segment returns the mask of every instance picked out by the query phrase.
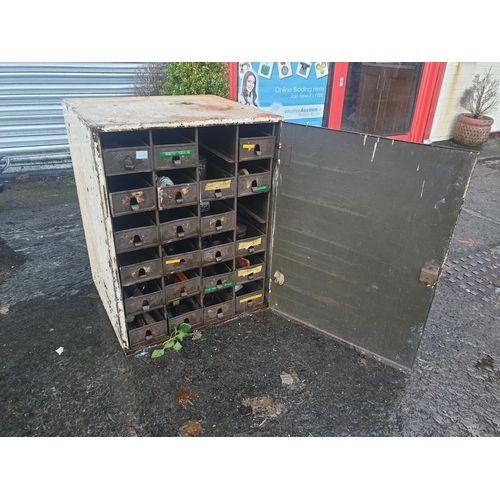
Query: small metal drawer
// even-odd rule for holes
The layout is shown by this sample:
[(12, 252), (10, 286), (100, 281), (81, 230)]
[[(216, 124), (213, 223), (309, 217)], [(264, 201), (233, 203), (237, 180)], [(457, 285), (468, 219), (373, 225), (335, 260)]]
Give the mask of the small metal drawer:
[(129, 330), (128, 334), (131, 347), (154, 343), (158, 341), (167, 336), (167, 321), (163, 320), (152, 324), (147, 324), (143, 326)]
[(198, 166), (198, 155), (196, 143), (190, 142), (190, 143), (167, 145), (158, 145), (154, 147), (155, 163), (155, 169), (158, 170), (174, 168), (180, 168), (185, 167)]
[(205, 266), (211, 264), (213, 264), (234, 258), (234, 243), (230, 242), (222, 245), (213, 246), (206, 249), (202, 250), (202, 264)]
[(228, 179), (211, 180), (207, 180), (200, 182), (200, 196), (202, 201), (208, 201), (220, 199), (231, 198), (236, 196), (236, 182), (235, 178), (226, 178)]
[(253, 160), (263, 158), (270, 158), (274, 156), (275, 140), (275, 136), (266, 136), (262, 137), (239, 138), (239, 161)]
[[(203, 293), (209, 293), (234, 286), (235, 273), (226, 264), (222, 263), (218, 265), (203, 269), (202, 288)], [(218, 274), (211, 275), (206, 271), (212, 270)]]
[[(210, 213), (209, 215), (205, 215), (201, 217), (201, 232), (202, 236), (204, 236), (220, 232), (230, 231), (235, 229), (236, 225), (236, 212), (227, 210), (229, 211), (214, 213)], [(212, 201), (212, 207), (216, 204)]]
[(147, 250), (139, 250), (135, 252), (121, 254), (117, 256), (121, 281), (122, 286), (128, 286), (133, 284), (158, 278), (162, 276), (161, 261), (156, 252), (151, 249)]
[[(187, 311), (174, 317), (170, 317), (169, 320), (170, 328), (174, 327), (178, 327), (181, 323), (187, 323), (193, 327), (203, 324), (204, 320), (203, 309), (196, 301), (198, 308)], [(181, 301), (180, 305), (184, 304), (184, 301)], [(192, 296), (190, 300), (195, 300)], [(174, 308), (170, 308), (174, 310)]]
[(104, 168), (106, 175), (116, 175), (137, 172), (145, 172), (154, 170), (151, 158), (150, 149), (147, 145), (143, 147), (108, 149), (104, 149), (102, 153), (103, 157)]
[(136, 214), (139, 216), (131, 215), (132, 220), (125, 220), (129, 217), (119, 217), (114, 222), (114, 237), (116, 252), (120, 253), (159, 245), (158, 228), (152, 220), (144, 214)]
[[(204, 308), (204, 319), (206, 323), (217, 321), (227, 318), (235, 314), (235, 304), (233, 299), (227, 301), (218, 303)], [(214, 292), (214, 295), (221, 293), (222, 292)], [(223, 291), (227, 293), (227, 290)]]
[(260, 252), (266, 249), (267, 238), (265, 234), (260, 234), (260, 235), (236, 241), (236, 255), (243, 255)]
[(162, 244), (167, 242), (196, 237), (199, 232), (199, 217), (186, 210), (182, 215), (187, 215), (187, 216), (167, 222), (161, 223), (162, 217), (167, 211), (162, 212), (160, 215), (160, 236)]
[(167, 274), (194, 268), (196, 267), (200, 267), (201, 261), (201, 251), (197, 249), (189, 240), (183, 240), (185, 241), (175, 242), (171, 244), (174, 250), (172, 254), (163, 255), (163, 268), (164, 274)]
[(238, 197), (267, 192), (270, 190), (271, 178), (271, 173), (266, 171), (266, 172), (244, 175), (238, 175)]
[(143, 291), (139, 290), (143, 286), (132, 287), (128, 291), (128, 297), (124, 299), (125, 311), (127, 316), (133, 315), (155, 309), (165, 304), (164, 293), (160, 286), (154, 281), (143, 283), (140, 285), (145, 285)]
[(244, 285), (242, 289), (236, 292), (236, 312), (240, 312), (245, 310), (250, 309), (263, 304), (264, 300), (264, 291), (261, 284), (263, 282), (253, 282)]
[(242, 284), (251, 281), (264, 278), (265, 274), (265, 262), (259, 257), (255, 255), (246, 257), (251, 261), (251, 265), (247, 267), (238, 268), (238, 262), (236, 263), (237, 267), (236, 274), (236, 284)]
[(185, 275), (189, 279), (175, 283), (173, 278), (175, 273), (165, 277), (165, 299), (167, 303), (172, 301), (181, 299), (200, 292), (201, 284), (201, 278), (197, 271), (192, 270), (190, 271), (185, 271)]
[(159, 210), (162, 210), (166, 208), (176, 207), (180, 205), (185, 205), (194, 204), (199, 202), (199, 192), (198, 183), (194, 182), (190, 182), (188, 183), (180, 184), (165, 188), (158, 187), (158, 198)]
[(156, 197), (154, 187), (149, 187), (147, 188), (117, 192), (113, 192), (109, 194), (110, 200), (110, 205), (112, 216), (117, 216), (121, 215), (137, 213), (156, 209)]

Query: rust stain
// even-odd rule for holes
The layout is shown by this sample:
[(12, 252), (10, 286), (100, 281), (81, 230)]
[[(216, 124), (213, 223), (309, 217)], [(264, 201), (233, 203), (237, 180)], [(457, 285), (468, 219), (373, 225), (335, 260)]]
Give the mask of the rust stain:
[(123, 205), (129, 205), (132, 198), (136, 198), (137, 203), (144, 203), (145, 201), (145, 195), (143, 191), (138, 191), (140, 192), (133, 192), (123, 198), (122, 201)]

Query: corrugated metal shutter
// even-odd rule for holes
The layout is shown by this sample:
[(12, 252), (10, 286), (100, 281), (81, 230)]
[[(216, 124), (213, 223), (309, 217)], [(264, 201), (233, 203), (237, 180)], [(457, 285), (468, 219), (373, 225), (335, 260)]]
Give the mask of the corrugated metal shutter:
[(60, 99), (64, 97), (89, 97), (134, 95), (133, 81), (135, 71), (139, 63), (0, 63), (0, 173), (29, 172), (72, 168), (68, 143)]

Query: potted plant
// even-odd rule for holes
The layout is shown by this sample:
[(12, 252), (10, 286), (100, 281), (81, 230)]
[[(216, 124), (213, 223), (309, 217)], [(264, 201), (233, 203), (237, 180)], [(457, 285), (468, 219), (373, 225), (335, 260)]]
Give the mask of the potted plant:
[(493, 111), (498, 105), (500, 101), (500, 80), (493, 78), (491, 66), (482, 76), (478, 74), (475, 75), (472, 85), (465, 90), (460, 100), (460, 106), (466, 110), (466, 113), (461, 113), (457, 118), (453, 136), (454, 142), (462, 145), (474, 147), (479, 146), (484, 143), (488, 139), (494, 119), (487, 115), (487, 113)]

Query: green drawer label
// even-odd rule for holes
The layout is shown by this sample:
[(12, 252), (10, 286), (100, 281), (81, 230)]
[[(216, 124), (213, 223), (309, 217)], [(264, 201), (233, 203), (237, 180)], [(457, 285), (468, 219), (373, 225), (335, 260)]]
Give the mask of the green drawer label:
[[(204, 293), (208, 293), (216, 291), (219, 289), (218, 286), (215, 286), (207, 288), (204, 291)], [(227, 282), (223, 284), (222, 283), (222, 288), (229, 287), (233, 286), (233, 282)]]
[(179, 151), (172, 151), (160, 152), (160, 156), (161, 158), (177, 156), (192, 156), (193, 154), (193, 150), (181, 150)]
[(267, 190), (269, 189), (269, 185), (262, 185), (264, 186), (259, 186), (257, 189), (257, 191), (262, 191)]

